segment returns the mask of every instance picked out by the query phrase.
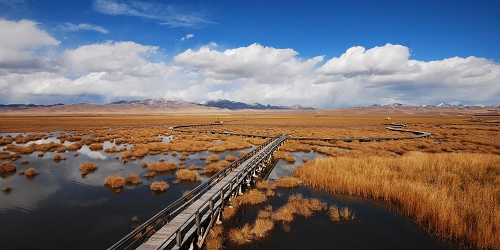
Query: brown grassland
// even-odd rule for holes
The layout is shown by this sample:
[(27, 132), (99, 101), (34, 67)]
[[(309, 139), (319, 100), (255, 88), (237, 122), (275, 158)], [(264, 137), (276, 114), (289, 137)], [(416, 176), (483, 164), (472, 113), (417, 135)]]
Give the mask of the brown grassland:
[[(206, 130), (222, 132), (226, 131), (245, 134), (264, 135), (290, 134), (292, 139), (282, 146), (276, 157), (293, 163), (290, 152), (313, 151), (330, 157), (308, 161), (294, 173), (305, 185), (330, 192), (361, 196), (386, 201), (434, 235), (460, 242), (470, 247), (500, 249), (500, 155), (500, 126), (498, 122), (473, 122), (466, 111), (454, 110), (433, 111), (429, 113), (412, 110), (374, 110), (361, 109), (299, 111), (293, 112), (247, 111), (189, 115), (184, 114), (130, 115), (92, 114), (0, 116), (0, 132), (31, 132), (24, 135), (0, 137), (0, 146), (6, 146), (0, 154), (2, 161), (14, 161), (36, 151), (43, 158), (45, 152), (75, 151), (84, 146), (91, 146), (103, 150), (99, 146), (108, 141), (133, 146), (130, 150), (122, 151), (123, 160), (149, 155), (179, 153), (182, 157), (195, 152), (208, 151), (216, 153), (228, 150), (243, 149), (262, 143), (267, 139), (256, 137), (231, 136), (220, 134), (206, 134)], [(394, 132), (386, 129), (384, 118), (389, 117), (391, 122), (407, 124), (405, 129), (432, 133), (432, 137), (410, 140), (394, 140), (370, 142), (327, 140), (293, 141), (293, 137), (336, 138), (391, 137), (413, 136), (412, 133)], [(225, 121), (223, 126), (189, 128), (190, 132), (184, 133), (168, 130), (171, 125), (210, 123), (215, 121), (216, 117)], [(349, 209), (330, 206), (328, 212), (333, 221), (354, 216)], [(150, 173), (178, 169), (178, 165), (168, 162), (149, 163)], [(265, 234), (254, 228), (269, 228), (270, 224), (264, 220), (242, 228), (254, 237)], [(61, 131), (58, 137), (59, 143), (26, 144), (31, 141), (52, 136), (42, 132)], [(206, 160), (218, 168), (235, 158), (219, 162), (218, 158)], [(168, 188), (168, 184), (152, 183), (151, 190), (160, 190)], [(271, 213), (285, 221), (291, 217), (285, 213), (281, 216), (275, 215), (281, 207)], [(159, 135), (172, 137), (171, 142), (163, 142)], [(73, 142), (70, 146), (62, 146), (65, 141)], [(107, 150), (111, 153), (116, 152), (117, 148)], [(270, 193), (274, 189), (270, 187), (265, 189)]]

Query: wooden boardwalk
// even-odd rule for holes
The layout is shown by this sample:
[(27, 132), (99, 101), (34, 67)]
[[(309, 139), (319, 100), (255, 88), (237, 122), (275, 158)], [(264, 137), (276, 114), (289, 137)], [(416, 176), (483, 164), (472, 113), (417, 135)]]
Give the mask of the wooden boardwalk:
[(182, 198), (176, 201), (112, 246), (108, 249), (140, 249), (144, 250), (159, 249), (178, 249), (194, 243), (201, 246), (210, 228), (218, 219), (224, 204), (230, 202), (231, 197), (240, 193), (243, 185), (249, 184), (252, 178), (258, 170), (265, 166), (264, 163), (270, 161), (273, 153), (290, 137), (286, 135), (284, 136), (278, 136), (267, 141), (251, 152), (237, 160), (200, 185)]
[(138, 249), (144, 250), (161, 249), (176, 249), (186, 244), (192, 238), (191, 235), (197, 231), (199, 237), (202, 237), (202, 231), (208, 232), (208, 228), (199, 229), (204, 222), (209, 219), (215, 220), (219, 215), (217, 210), (222, 206), (224, 201), (229, 199), (233, 195), (237, 193), (239, 188), (253, 174), (256, 167), (264, 160), (268, 160), (273, 151), (287, 139), (287, 135), (277, 139), (263, 148), (260, 152), (244, 162), (225, 177), (192, 204), (154, 234), (144, 243)]

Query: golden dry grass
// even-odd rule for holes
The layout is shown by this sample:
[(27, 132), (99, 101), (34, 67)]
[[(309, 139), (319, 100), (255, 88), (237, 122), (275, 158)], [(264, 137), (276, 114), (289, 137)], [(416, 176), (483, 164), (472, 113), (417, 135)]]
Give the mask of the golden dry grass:
[(142, 183), (142, 181), (139, 177), (137, 173), (133, 173), (135, 174), (131, 174), (125, 177), (124, 180), (125, 184), (127, 184), (138, 185)]
[(120, 188), (124, 187), (125, 183), (125, 182), (124, 178), (117, 175), (113, 175), (111, 176), (107, 176), (104, 181), (104, 184), (112, 188)]
[(253, 225), (251, 232), (252, 233), (254, 234), (255, 238), (262, 238), (266, 237), (270, 230), (272, 230), (274, 227), (274, 222), (269, 218), (257, 218)]
[(180, 180), (191, 181), (200, 181), (200, 177), (198, 175), (197, 171), (195, 170), (180, 169), (175, 173), (176, 177)]
[(96, 144), (91, 144), (89, 147), (90, 150), (102, 150), (103, 148), (103, 144), (101, 143), (94, 143)]
[(229, 230), (228, 237), (230, 241), (231, 242), (235, 244), (240, 244), (238, 245), (244, 244), (251, 241), (252, 238), (253, 240), (253, 236), (251, 232), (252, 228), (251, 227), (247, 222), (242, 228), (234, 228)]
[(154, 181), (150, 186), (151, 190), (157, 192), (162, 192), (166, 191), (167, 188), (168, 190), (169, 185), (164, 181)]
[(38, 174), (34, 168), (30, 168), (26, 170), (25, 173), (26, 176), (33, 176), (38, 175)]
[(300, 179), (295, 177), (291, 177), (289, 176), (287, 177), (283, 177), (275, 180), (274, 183), (277, 187), (289, 188), (293, 188), (297, 187), (301, 185), (303, 181)]
[(165, 171), (174, 170), (178, 168), (178, 166), (173, 162), (155, 162), (157, 163), (153, 163), (147, 168), (151, 171), (161, 172)]
[(235, 161), (239, 158), (238, 157), (231, 155), (228, 154), (225, 158), (226, 161), (231, 162)]
[(16, 170), (16, 165), (10, 162), (4, 162), (0, 164), (0, 173), (14, 171)]
[(223, 227), (221, 226), (215, 226), (210, 229), (210, 231), (205, 240), (205, 249), (208, 250), (219, 250), (223, 248), (224, 239), (223, 234)]
[(59, 154), (55, 154), (53, 158), (54, 161), (59, 161), (63, 159), (63, 157)]
[(214, 173), (218, 172), (224, 168), (225, 167), (223, 167), (219, 164), (215, 163), (211, 163), (207, 165), (203, 171), (203, 173)]
[(329, 215), (330, 219), (334, 222), (340, 221), (341, 218), (340, 215), (338, 206), (334, 205), (331, 205), (329, 208)]
[[(252, 240), (265, 238), (274, 227), (275, 222), (280, 222), (288, 225), (293, 220), (295, 215), (300, 215), (305, 217), (309, 217), (315, 212), (319, 212), (324, 210), (328, 207), (325, 203), (315, 198), (308, 199), (298, 194), (289, 196), (287, 203), (275, 211), (273, 211), (271, 206), (267, 206), (262, 210), (259, 211), (256, 219), (252, 224), (246, 224), (241, 228), (234, 228), (229, 230), (229, 240), (234, 244), (241, 245), (252, 241)], [(240, 201), (235, 200), (237, 207), (242, 204)]]
[(433, 154), (418, 152), (411, 152), (399, 157), (392, 158), (373, 156), (360, 158), (348, 157), (324, 158), (314, 160), (295, 170), (294, 175), (302, 179), (307, 186), (332, 192), (381, 199), (396, 205), (402, 213), (412, 218), (419, 224), (434, 234), (447, 239), (455, 239), (464, 244), (470, 244), (478, 248), (500, 248), (500, 217), (500, 160), (500, 156), (488, 154), (477, 154), (465, 153), (449, 154), (445, 153)]
[(86, 174), (94, 172), (96, 169), (97, 171), (97, 164), (93, 162), (84, 162), (86, 163), (82, 163), (79, 168), (80, 172), (82, 175), (86, 175)]
[(207, 164), (208, 163), (214, 162), (219, 160), (219, 157), (215, 154), (213, 154), (209, 156), (206, 160)]
[(117, 148), (115, 147), (117, 146), (111, 146), (113, 147), (104, 149), (104, 152), (109, 153), (116, 153), (121, 151)]
[(233, 206), (238, 207), (242, 205), (248, 204), (253, 205), (262, 203), (267, 200), (267, 198), (264, 193), (254, 189), (253, 189), (246, 192), (242, 195), (238, 196), (233, 199)]

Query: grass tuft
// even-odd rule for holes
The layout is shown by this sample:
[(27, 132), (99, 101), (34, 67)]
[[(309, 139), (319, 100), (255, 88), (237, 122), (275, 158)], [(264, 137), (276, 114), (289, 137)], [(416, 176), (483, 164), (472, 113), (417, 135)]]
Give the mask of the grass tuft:
[(81, 164), (79, 169), (81, 174), (84, 175), (94, 172), (96, 169), (97, 171), (97, 164), (92, 162), (86, 162)]
[(223, 244), (224, 240), (223, 235), (223, 230), (222, 226), (215, 226), (211, 228), (209, 233), (205, 240), (205, 249), (208, 250), (219, 250), (223, 248)]
[(197, 171), (195, 170), (179, 169), (175, 174), (177, 178), (181, 180), (192, 181), (200, 181), (200, 177), (198, 175)]
[(131, 174), (125, 177), (124, 180), (125, 184), (127, 184), (138, 185), (142, 183), (142, 181), (139, 177), (137, 173), (132, 173), (134, 174)]
[(165, 171), (174, 170), (178, 168), (176, 164), (173, 162), (166, 162), (162, 161), (164, 162), (159, 162), (153, 163), (150, 165), (148, 169), (151, 171), (155, 171), (160, 172)]
[(151, 190), (157, 192), (162, 192), (166, 191), (167, 188), (168, 190), (169, 185), (164, 181), (154, 181), (150, 186)]
[(30, 168), (26, 170), (25, 173), (26, 176), (34, 176), (39, 174), (35, 171), (35, 170), (34, 168)]
[(104, 181), (104, 184), (112, 188), (122, 188), (125, 184), (124, 178), (121, 177), (117, 175), (113, 175), (111, 176), (107, 176)]
[(16, 165), (10, 162), (4, 162), (0, 164), (0, 173), (14, 171), (16, 170)]

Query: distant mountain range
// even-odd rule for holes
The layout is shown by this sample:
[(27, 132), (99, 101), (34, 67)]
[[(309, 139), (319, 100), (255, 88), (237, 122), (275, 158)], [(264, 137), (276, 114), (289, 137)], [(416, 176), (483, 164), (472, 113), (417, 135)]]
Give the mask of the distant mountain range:
[[(206, 107), (211, 108), (233, 110), (243, 110), (247, 109), (252, 110), (314, 110), (314, 108), (304, 106), (297, 104), (287, 106), (279, 105), (265, 105), (258, 103), (254, 103), (250, 104), (221, 99), (217, 100), (208, 101), (204, 103), (190, 102), (182, 100), (168, 100), (161, 98), (156, 99), (151, 99), (127, 101), (123, 100), (114, 102), (107, 104), (88, 104), (84, 103), (74, 104), (66, 104), (60, 103), (49, 105), (23, 104), (0, 104), (0, 110), (26, 110), (34, 108), (48, 108), (60, 110), (78, 108), (76, 109), (95, 108), (103, 109), (111, 112), (114, 110), (125, 110), (131, 107), (137, 107), (152, 108), (159, 110), (164, 108), (178, 110), (185, 108), (194, 108), (198, 109)], [(393, 110), (397, 109), (404, 110), (412, 109), (435, 110), (444, 109), (467, 110), (474, 110), (487, 107), (499, 108), (500, 105), (494, 106), (486, 106), (481, 104), (475, 105), (458, 105), (443, 103), (436, 105), (410, 105), (397, 103), (383, 105), (375, 104), (370, 106), (354, 107), (360, 109), (384, 109)]]
[[(289, 106), (277, 105), (265, 105), (258, 103), (249, 104), (245, 103), (226, 100), (216, 100), (208, 101), (204, 103), (190, 102), (182, 100), (168, 100), (161, 98), (157, 99), (151, 99), (127, 101), (123, 100), (114, 102), (107, 104), (103, 104), (103, 106), (108, 105), (116, 106), (119, 105), (138, 104), (147, 106), (160, 107), (174, 109), (191, 106), (210, 107), (223, 109), (236, 110), (250, 109), (257, 110), (315, 110), (310, 107), (305, 107), (298, 104), (294, 104)], [(25, 104), (0, 104), (0, 108), (16, 109), (19, 110), (40, 107), (44, 107), (65, 106), (66, 104), (58, 103), (59, 104), (47, 105)], [(69, 105), (76, 105), (74, 104), (67, 104)], [(79, 103), (83, 105), (84, 103)]]
[(157, 99), (152, 99), (129, 101), (121, 101), (110, 103), (113, 104), (138, 104), (149, 105), (162, 106), (171, 108), (175, 108), (184, 106), (189, 105), (194, 105), (207, 107), (211, 107), (223, 109), (236, 110), (249, 109), (264, 110), (269, 109), (292, 110), (313, 110), (313, 108), (308, 107), (304, 107), (300, 105), (296, 104), (288, 106), (276, 105), (265, 105), (258, 103), (249, 104), (241, 102), (237, 102), (223, 99), (208, 101), (204, 103), (189, 102), (182, 100), (176, 100), (174, 101), (161, 98)]

